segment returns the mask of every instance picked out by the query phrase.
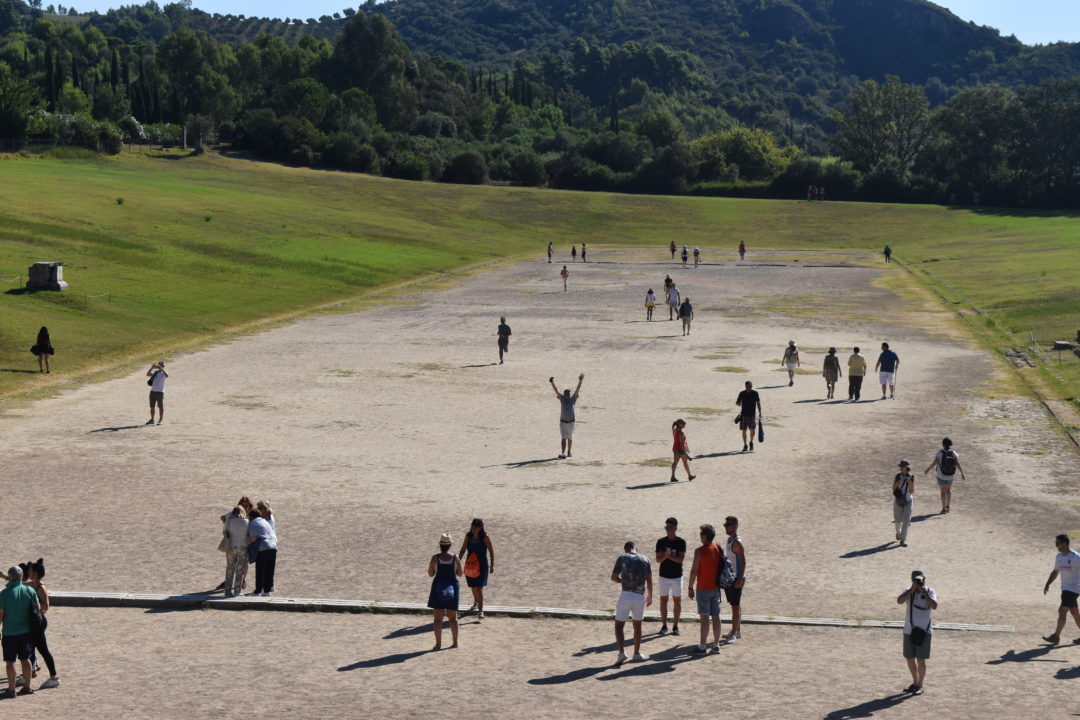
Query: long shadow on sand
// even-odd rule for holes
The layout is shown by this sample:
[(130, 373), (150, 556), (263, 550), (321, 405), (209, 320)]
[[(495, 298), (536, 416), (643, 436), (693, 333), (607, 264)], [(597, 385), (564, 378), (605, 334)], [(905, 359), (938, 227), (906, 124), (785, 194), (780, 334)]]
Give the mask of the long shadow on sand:
[(877, 546), (860, 550), (853, 550), (838, 557), (842, 559), (847, 559), (867, 556), (875, 554), (899, 547), (888, 541), (887, 543)]
[(17, 373), (36, 374), (41, 372), (27, 369), (7, 368), (1, 368), (0, 372)]
[(630, 677), (651, 676), (674, 672), (677, 665), (702, 659), (707, 656), (689, 654), (688, 649), (684, 647), (674, 647), (654, 654), (645, 662), (625, 664), (617, 672), (598, 678), (598, 680), (607, 681)]
[(728, 451), (705, 454), (699, 454), (694, 456), (693, 460), (704, 459), (737, 455), (741, 455), (745, 453), (740, 450), (731, 450), (733, 451)]
[(1061, 669), (1054, 675), (1055, 679), (1063, 680), (1072, 679), (1080, 679), (1080, 665), (1072, 668), (1066, 669), (1065, 668)]
[(107, 427), (95, 429), (90, 431), (91, 433), (112, 432), (116, 432), (143, 428), (148, 426), (144, 424), (140, 424), (136, 425)]
[(885, 710), (899, 704), (913, 696), (905, 693), (898, 693), (882, 698), (874, 699), (851, 707), (833, 711), (825, 716), (825, 720), (845, 720), (859, 718), (868, 718), (873, 716), (875, 712)]
[(389, 665), (402, 663), (433, 651), (427, 650), (404, 653), (397, 653), (369, 660), (359, 661), (351, 665), (339, 667), (337, 671), (342, 672), (360, 669), (364, 669), (380, 667)]
[[(587, 655), (605, 653), (611, 653), (613, 656), (617, 647), (616, 643), (613, 641), (602, 645), (593, 646), (584, 648), (577, 652), (573, 653), (573, 657), (582, 657)], [(666, 636), (655, 634), (643, 635), (642, 640), (642, 646), (652, 641)]]
[(985, 664), (996, 665), (1010, 663), (1043, 662), (1058, 662), (1063, 663), (1068, 661), (1063, 659), (1043, 658), (1043, 656), (1047, 655), (1056, 649), (1068, 646), (1054, 646), (1046, 645), (1018, 652), (1014, 650), (1009, 650), (997, 659), (989, 661)]
[(922, 522), (927, 520), (936, 518), (940, 517), (940, 513), (929, 513), (921, 515), (912, 517), (911, 520), (912, 523), (918, 522)]
[(636, 490), (656, 488), (679, 484), (680, 483), (673, 483), (669, 481), (649, 483), (632, 486), (626, 486), (626, 489), (631, 490)]
[(531, 685), (557, 685), (584, 679), (600, 673), (610, 668), (609, 664), (604, 666), (581, 668), (562, 674), (541, 678), (536, 678), (526, 681)]
[(500, 363), (494, 362), (483, 364), (472, 364), (460, 366), (464, 369), (473, 368), (480, 368), (487, 367), (496, 366)]
[(496, 467), (502, 467), (517, 468), (542, 463), (552, 462), (561, 459), (557, 457), (552, 457), (548, 458), (545, 458), (523, 461), (495, 464), (496, 465), (481, 466), (481, 469)]
[(790, 387), (786, 384), (779, 385), (767, 386), (762, 386), (755, 388), (758, 390), (769, 390), (774, 389), (785, 388)]
[(400, 628), (385, 635), (382, 639), (392, 639), (433, 633), (433, 623), (430, 622), (415, 626)]

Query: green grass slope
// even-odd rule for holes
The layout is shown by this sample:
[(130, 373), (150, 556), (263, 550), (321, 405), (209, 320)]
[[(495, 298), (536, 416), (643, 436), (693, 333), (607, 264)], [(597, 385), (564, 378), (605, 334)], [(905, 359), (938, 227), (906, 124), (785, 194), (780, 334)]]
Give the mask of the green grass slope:
[[(1072, 217), (955, 211), (939, 207), (611, 195), (494, 187), (468, 187), (411, 182), (285, 167), (210, 154), (201, 157), (133, 156), (80, 160), (8, 157), (0, 159), (0, 292), (0, 352), (0, 397), (40, 388), (43, 380), (22, 371), (37, 366), (28, 350), (40, 325), (50, 326), (64, 377), (201, 341), (229, 328), (364, 294), (378, 288), (488, 260), (541, 254), (549, 239), (563, 250), (576, 243), (665, 246), (669, 240), (732, 252), (741, 239), (751, 248), (879, 249), (889, 242), (900, 257), (933, 274), (915, 276), (963, 296), (995, 317), (998, 333), (1010, 334), (1019, 346), (1032, 330), (1044, 341), (1076, 337), (1080, 263), (1080, 223)], [(36, 260), (63, 260), (69, 292), (22, 293), (13, 279)], [(1056, 390), (1071, 398), (1080, 373), (1068, 364)]]

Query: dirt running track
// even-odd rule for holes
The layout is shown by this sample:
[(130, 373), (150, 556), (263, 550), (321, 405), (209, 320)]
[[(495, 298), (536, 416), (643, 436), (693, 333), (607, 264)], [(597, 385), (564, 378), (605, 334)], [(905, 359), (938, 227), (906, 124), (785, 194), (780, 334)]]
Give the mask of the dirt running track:
[[(664, 717), (666, 707), (733, 717), (900, 717), (918, 708), (957, 717), (1077, 714), (1080, 646), (1032, 652), (1055, 619), (1056, 593), (1041, 595), (1054, 553), (1053, 534), (1080, 530), (1079, 461), (1036, 403), (1001, 392), (1000, 366), (957, 334), (946, 313), (889, 290), (888, 271), (864, 256), (786, 252), (684, 270), (649, 250), (617, 251), (594, 246), (589, 264), (572, 266), (568, 293), (562, 291), (557, 265), (530, 261), (489, 272), (381, 309), (313, 318), (169, 362), (165, 424), (147, 427), (145, 367), (0, 419), (0, 490), (26, 522), (9, 514), (1, 564), (44, 556), (55, 589), (186, 593), (213, 588), (223, 577), (218, 518), (242, 493), (271, 501), (279, 520), (278, 595), (425, 601), (426, 563), (442, 530), (460, 539), (473, 516), (484, 517), (498, 554), (489, 603), (610, 609), (618, 592), (607, 576), (626, 538), (650, 550), (668, 515), (676, 515), (693, 547), (697, 524), (739, 515), (749, 555), (746, 613), (900, 620), (896, 598), (914, 568), (923, 569), (940, 596), (942, 621), (1011, 625), (1015, 634), (942, 633), (935, 643), (926, 696), (901, 703), (881, 699), (908, 684), (897, 631), (749, 626), (742, 642), (706, 662), (684, 662), (674, 638), (647, 644), (662, 662), (614, 671), (609, 623), (501, 619), (464, 626), (461, 651), (416, 655), (431, 643), (418, 617), (56, 609), (49, 630), (65, 686), (17, 703), (25, 710), (38, 703), (55, 717), (84, 717), (90, 703), (142, 717), (205, 717), (241, 703), (279, 717), (426, 717), (441, 711), (496, 717), (521, 709), (540, 717), (625, 717), (630, 696), (640, 717)], [(882, 401), (870, 377), (861, 403), (827, 402), (820, 371), (824, 348), (860, 345), (872, 364), (883, 339), (902, 357), (897, 399)], [(895, 547), (888, 486), (900, 458), (910, 459), (919, 477), (909, 548)], [(955, 485), (952, 514), (941, 517), (934, 477), (921, 475), (944, 434), (953, 437), (968, 479)], [(753, 454), (741, 454), (733, 401), (747, 378), (761, 390), (767, 438)], [(669, 271), (697, 312), (688, 338), (659, 306), (653, 323), (644, 322), (644, 292), (661, 289)], [(570, 387), (584, 373), (573, 459), (558, 461), (558, 406), (546, 378)], [(669, 484), (670, 425), (685, 417), (697, 480)], [(789, 338), (800, 343), (804, 371), (790, 389), (777, 361)], [(504, 313), (514, 332), (506, 365), (498, 366), (494, 329)], [(694, 697), (707, 678), (738, 686), (719, 704)]]

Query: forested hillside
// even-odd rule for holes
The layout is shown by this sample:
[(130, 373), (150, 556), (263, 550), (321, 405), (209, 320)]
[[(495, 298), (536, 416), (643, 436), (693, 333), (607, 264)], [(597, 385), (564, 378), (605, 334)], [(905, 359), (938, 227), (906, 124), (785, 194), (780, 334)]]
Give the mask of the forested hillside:
[(104, 14), (79, 15), (76, 8), (0, 0), (0, 148), (46, 143), (80, 144), (115, 153), (124, 140), (179, 145), (184, 130), (194, 144), (221, 143), (281, 162), (459, 183), (507, 182), (575, 189), (789, 196), (802, 194), (808, 184), (826, 184), (831, 198), (917, 200), (974, 199), (976, 192), (984, 202), (1069, 207), (1080, 205), (1080, 156), (1072, 129), (1080, 107), (1080, 82), (1073, 80), (1077, 45), (1030, 47), (968, 23), (923, 0), (461, 0), (395, 0), (318, 18), (269, 20), (203, 13), (185, 4), (127, 6)]

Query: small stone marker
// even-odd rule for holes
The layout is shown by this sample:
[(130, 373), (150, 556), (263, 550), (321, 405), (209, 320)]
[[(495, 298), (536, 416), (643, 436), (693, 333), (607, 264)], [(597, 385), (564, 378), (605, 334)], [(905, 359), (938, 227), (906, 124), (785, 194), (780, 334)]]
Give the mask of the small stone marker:
[(61, 291), (69, 286), (63, 280), (63, 262), (36, 262), (29, 267), (28, 274), (27, 289), (36, 290), (46, 290)]

